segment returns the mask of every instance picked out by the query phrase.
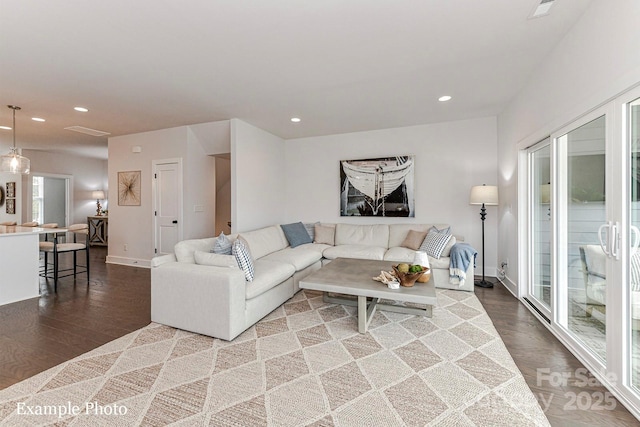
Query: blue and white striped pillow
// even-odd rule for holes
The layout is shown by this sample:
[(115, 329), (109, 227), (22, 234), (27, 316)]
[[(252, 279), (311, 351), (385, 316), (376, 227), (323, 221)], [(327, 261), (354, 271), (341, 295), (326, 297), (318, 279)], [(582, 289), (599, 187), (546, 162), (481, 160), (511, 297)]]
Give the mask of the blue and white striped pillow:
[(430, 230), (424, 240), (422, 244), (418, 250), (426, 252), (430, 256), (437, 259), (441, 257), (443, 251), (447, 245), (452, 236), (449, 234), (445, 234)]
[(217, 254), (230, 255), (232, 254), (232, 244), (230, 240), (226, 237), (222, 231), (218, 238), (217, 238), (211, 251), (212, 252)]
[(239, 267), (243, 270), (245, 275), (245, 279), (250, 282), (253, 281), (255, 272), (254, 268), (253, 261), (251, 254), (249, 250), (241, 238), (237, 238), (234, 242), (232, 246), (232, 253), (235, 257)]

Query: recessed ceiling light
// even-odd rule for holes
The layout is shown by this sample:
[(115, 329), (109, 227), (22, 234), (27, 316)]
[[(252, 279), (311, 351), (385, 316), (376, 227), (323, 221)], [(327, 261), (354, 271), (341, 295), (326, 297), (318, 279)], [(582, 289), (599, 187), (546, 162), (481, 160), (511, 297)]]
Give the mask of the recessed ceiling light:
[(301, 119), (297, 117), (293, 117), (292, 119), (291, 117), (291, 122), (297, 123), (302, 121), (301, 120)]
[(34, 121), (41, 122), (45, 122), (46, 120), (42, 118), (34, 117), (31, 119)]
[(74, 110), (78, 111), (79, 112), (88, 112), (89, 110), (87, 108), (78, 106), (73, 108), (75, 109)]
[(445, 95), (446, 96), (442, 96), (439, 98), (437, 99), (441, 102), (445, 102), (451, 100), (452, 98), (451, 96)]
[(0, 126), (0, 129), (7, 130), (11, 130), (12, 128), (8, 126)]

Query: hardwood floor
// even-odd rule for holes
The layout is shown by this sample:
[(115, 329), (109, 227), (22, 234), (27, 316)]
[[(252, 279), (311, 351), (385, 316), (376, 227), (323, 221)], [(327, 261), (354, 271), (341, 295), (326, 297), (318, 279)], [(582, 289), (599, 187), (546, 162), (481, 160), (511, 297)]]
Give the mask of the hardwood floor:
[[(584, 366), (560, 343), (536, 317), (503, 286), (498, 283), (492, 288), (475, 288), (475, 294), (480, 299), (511, 355), (553, 426), (639, 426), (640, 422), (609, 393), (605, 387), (592, 385), (597, 381), (589, 375), (591, 385), (582, 386)], [(553, 381), (564, 373), (571, 375), (564, 384), (554, 387)], [(553, 376), (554, 380), (548, 380), (549, 376)]]
[[(58, 295), (53, 293), (53, 283), (41, 280), (41, 298), (0, 306), (0, 390), (146, 325), (150, 322), (150, 271), (147, 269), (105, 264), (106, 248), (91, 247), (91, 284), (87, 288), (85, 276), (79, 276), (75, 284), (72, 277), (59, 280)], [(639, 426), (639, 422), (617, 400), (612, 410), (603, 409), (614, 405), (607, 400), (600, 400), (600, 409), (572, 409), (572, 405), (582, 407), (587, 396), (596, 408), (596, 400), (607, 396), (607, 390), (600, 386), (580, 387), (574, 373), (583, 366), (533, 315), (530, 311), (499, 284), (490, 289), (476, 288), (475, 292), (485, 308), (529, 386), (538, 399), (553, 426)], [(566, 384), (555, 387), (546, 380), (540, 381), (538, 369), (548, 369), (548, 374), (568, 372), (572, 374)], [(571, 397), (582, 394), (580, 403)]]
[(41, 297), (6, 305), (0, 307), (0, 389), (20, 381), (133, 331), (150, 323), (150, 271), (146, 269), (105, 264), (106, 247), (92, 247), (90, 251), (91, 261), (91, 284), (87, 287), (86, 274), (79, 274), (75, 283), (73, 277), (59, 279), (58, 294), (53, 294), (53, 280), (40, 279)]

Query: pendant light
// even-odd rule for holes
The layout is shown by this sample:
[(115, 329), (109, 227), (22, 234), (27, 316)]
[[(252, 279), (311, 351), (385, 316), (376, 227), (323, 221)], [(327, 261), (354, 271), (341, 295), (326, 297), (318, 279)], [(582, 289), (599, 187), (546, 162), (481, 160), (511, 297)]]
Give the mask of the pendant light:
[(17, 153), (16, 142), (15, 115), (16, 111), (21, 109), (19, 106), (9, 105), (7, 107), (13, 110), (13, 145), (9, 154), (0, 156), (0, 172), (6, 172), (16, 174), (30, 174), (30, 160), (27, 158)]

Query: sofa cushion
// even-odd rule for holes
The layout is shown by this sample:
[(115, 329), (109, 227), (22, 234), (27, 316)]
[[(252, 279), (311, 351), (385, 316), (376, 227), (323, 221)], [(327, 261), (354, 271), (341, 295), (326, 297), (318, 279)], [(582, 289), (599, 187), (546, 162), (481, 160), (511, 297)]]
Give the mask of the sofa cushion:
[(389, 226), (385, 224), (375, 224), (367, 225), (347, 224), (340, 223), (336, 225), (335, 245), (358, 245), (388, 248), (389, 238)]
[(452, 236), (449, 234), (445, 234), (430, 230), (427, 235), (424, 241), (419, 250), (426, 252), (430, 256), (437, 259), (441, 257), (443, 251)]
[(407, 236), (403, 242), (402, 242), (401, 246), (414, 250), (418, 250), (423, 242), (427, 234), (427, 231), (417, 231), (412, 229), (408, 232)]
[(285, 248), (289, 246), (289, 244), (280, 226), (276, 225), (252, 231), (240, 233), (239, 236), (244, 238), (254, 259), (259, 259), (268, 254)]
[(329, 247), (323, 251), (323, 256), (328, 259), (333, 259), (341, 257), (345, 258), (370, 259), (375, 260), (383, 260), (385, 252), (387, 251), (387, 247), (380, 247), (364, 245), (342, 245), (338, 246)]
[(239, 237), (233, 244), (232, 249), (232, 253), (236, 260), (239, 267), (244, 271), (245, 275), (245, 279), (250, 282), (253, 281), (255, 272), (254, 269), (254, 262), (251, 253), (247, 247), (244, 243), (244, 239)]
[(302, 222), (295, 223), (287, 224), (280, 225), (291, 248), (294, 248), (303, 244), (307, 244), (313, 242), (306, 229)]
[(403, 241), (405, 240), (410, 230), (422, 231), (427, 232), (432, 225), (430, 224), (389, 224), (389, 239), (388, 246), (389, 248), (402, 246)]
[(257, 259), (255, 262), (255, 272), (254, 281), (246, 283), (246, 299), (251, 299), (256, 297), (278, 285), (289, 278), (294, 274), (295, 270), (294, 266), (288, 263), (279, 262), (262, 259)]
[(447, 244), (443, 250), (441, 254), (441, 257), (449, 257), (453, 245), (457, 243), (457, 239), (453, 234)]
[(322, 249), (330, 246), (326, 245), (312, 244), (305, 244), (292, 248), (287, 248), (270, 254), (262, 258), (263, 260), (283, 262), (291, 264), (294, 266), (296, 271), (300, 271), (313, 264), (322, 258)]
[(217, 254), (232, 255), (232, 243), (227, 236), (226, 237), (222, 231), (215, 242), (211, 251)]
[(413, 263), (415, 257), (416, 251), (405, 247), (398, 246), (390, 248), (385, 252), (383, 260), (388, 261), (395, 262), (399, 263), (401, 262), (408, 263)]
[(314, 228), (315, 234), (314, 243), (331, 245), (332, 247), (335, 243), (335, 226), (329, 225), (316, 224)]
[(174, 251), (177, 261), (179, 262), (195, 264), (194, 252), (197, 250), (209, 252), (215, 243), (216, 238), (214, 236), (213, 238), (197, 239), (184, 240), (177, 243), (174, 247)]
[(203, 265), (223, 267), (232, 268), (237, 268), (239, 267), (237, 262), (235, 256), (231, 255), (218, 254), (214, 253), (196, 250), (194, 254), (195, 263), (199, 265)]

